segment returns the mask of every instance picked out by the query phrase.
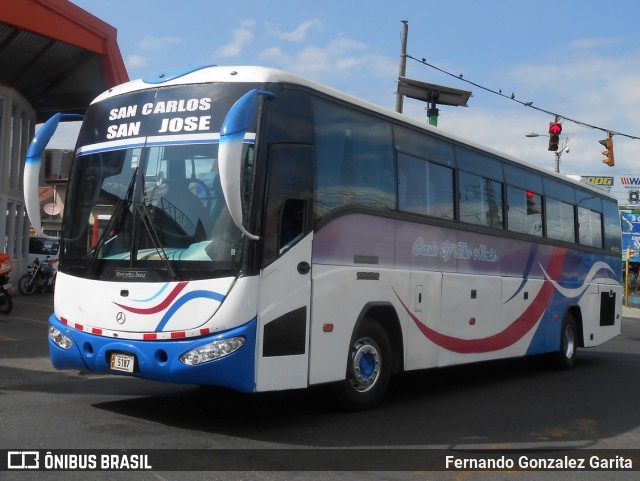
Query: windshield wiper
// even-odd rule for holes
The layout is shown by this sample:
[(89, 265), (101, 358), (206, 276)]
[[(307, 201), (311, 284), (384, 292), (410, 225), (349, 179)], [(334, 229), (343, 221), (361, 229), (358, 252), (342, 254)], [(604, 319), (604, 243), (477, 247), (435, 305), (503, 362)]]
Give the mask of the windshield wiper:
[(142, 202), (137, 204), (138, 213), (158, 255), (164, 263), (172, 279), (176, 280), (177, 275), (163, 247), (156, 230), (151, 220), (145, 204)]
[[(120, 231), (123, 223), (132, 201), (134, 187), (139, 167), (136, 167), (133, 173), (124, 198), (118, 199), (115, 209), (96, 244), (92, 258), (89, 266), (88, 277), (92, 276), (100, 253), (113, 228), (114, 236)], [(93, 222), (97, 222), (96, 218)]]

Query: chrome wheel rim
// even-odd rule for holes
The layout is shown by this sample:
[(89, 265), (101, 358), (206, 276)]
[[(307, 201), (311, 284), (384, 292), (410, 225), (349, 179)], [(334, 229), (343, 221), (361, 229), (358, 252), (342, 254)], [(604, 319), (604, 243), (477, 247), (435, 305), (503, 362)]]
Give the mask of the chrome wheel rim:
[(377, 344), (371, 338), (364, 338), (357, 341), (354, 345), (354, 349), (352, 359), (352, 374), (351, 383), (354, 389), (360, 392), (365, 392), (373, 388), (379, 377), (380, 373), (381, 361), (380, 350)]

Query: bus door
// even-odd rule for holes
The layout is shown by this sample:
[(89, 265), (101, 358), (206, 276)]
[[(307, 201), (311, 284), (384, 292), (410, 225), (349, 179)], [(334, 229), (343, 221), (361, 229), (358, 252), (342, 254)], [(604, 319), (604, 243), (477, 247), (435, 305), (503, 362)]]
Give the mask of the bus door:
[(308, 386), (309, 331), (311, 288), (312, 224), (313, 148), (307, 145), (273, 144), (269, 150), (267, 183), (263, 227), (263, 267), (261, 271), (258, 313), (258, 357), (256, 383), (256, 391), (299, 388)]

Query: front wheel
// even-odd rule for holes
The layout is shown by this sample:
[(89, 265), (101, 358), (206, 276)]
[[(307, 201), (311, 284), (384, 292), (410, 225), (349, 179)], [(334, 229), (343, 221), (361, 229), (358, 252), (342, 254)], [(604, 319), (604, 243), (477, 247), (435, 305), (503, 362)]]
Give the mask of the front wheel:
[(350, 411), (355, 411), (369, 409), (376, 406), (382, 399), (390, 382), (392, 358), (392, 348), (388, 337), (384, 329), (375, 321), (366, 319), (351, 344), (347, 364), (347, 374), (346, 379), (336, 384), (335, 389), (338, 400), (343, 407)]
[(18, 288), (22, 295), (30, 295), (34, 293), (36, 288), (36, 283), (34, 278), (33, 280), (33, 275), (29, 274), (25, 274), (19, 279), (18, 284)]

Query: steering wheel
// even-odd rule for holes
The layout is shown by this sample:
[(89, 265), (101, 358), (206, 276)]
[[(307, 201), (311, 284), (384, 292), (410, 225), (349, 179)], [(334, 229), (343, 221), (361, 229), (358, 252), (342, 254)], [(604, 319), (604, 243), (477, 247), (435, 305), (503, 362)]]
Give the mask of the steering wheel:
[(195, 193), (200, 200), (204, 200), (204, 206), (207, 212), (210, 212), (213, 202), (213, 196), (210, 190), (206, 184), (201, 180), (197, 178), (193, 177), (189, 180), (189, 184), (193, 183), (201, 187), (201, 192), (205, 193), (204, 194), (204, 198), (200, 196), (200, 191)]

